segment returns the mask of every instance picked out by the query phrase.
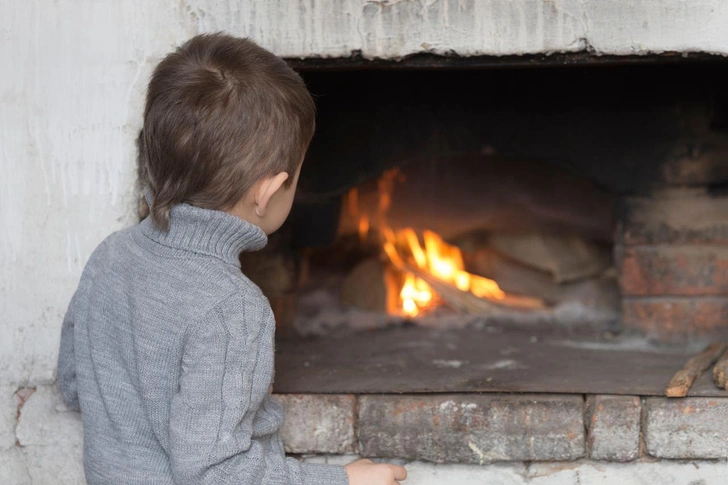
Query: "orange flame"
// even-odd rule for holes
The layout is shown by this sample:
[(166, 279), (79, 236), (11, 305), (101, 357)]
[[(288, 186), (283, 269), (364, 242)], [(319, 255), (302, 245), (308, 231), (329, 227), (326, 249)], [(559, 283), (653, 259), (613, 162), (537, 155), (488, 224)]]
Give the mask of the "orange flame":
[(424, 272), (463, 291), (468, 291), (481, 298), (496, 300), (503, 300), (506, 296), (495, 281), (464, 271), (463, 257), (459, 248), (448, 244), (435, 232), (425, 230), (420, 236), (411, 228), (393, 231), (387, 222), (387, 217), (392, 204), (392, 196), (396, 184), (404, 181), (404, 175), (396, 168), (385, 172), (377, 181), (378, 197), (376, 204), (376, 213), (368, 213), (360, 204), (360, 194), (356, 188), (352, 188), (345, 196), (346, 209), (349, 217), (358, 222), (358, 235), (362, 242), (367, 240), (371, 232), (378, 233), (383, 240), (382, 249), (393, 268), (385, 279), (387, 290), (387, 308), (390, 313), (411, 317), (416, 316), (437, 306), (441, 300), (437, 294), (426, 281), (412, 273), (413, 268), (420, 272)]
[(413, 317), (436, 306), (438, 301), (436, 293), (426, 282), (407, 271), (407, 265), (423, 271), (444, 282), (452, 285), (463, 291), (469, 291), (478, 297), (501, 300), (505, 298), (505, 294), (495, 281), (465, 272), (462, 254), (459, 248), (445, 243), (439, 235), (431, 231), (423, 231), (424, 248), (420, 243), (420, 239), (414, 229), (408, 228), (394, 232), (389, 228), (383, 228), (382, 233), (384, 238), (383, 249), (389, 260), (394, 267), (406, 273), (401, 288), (388, 288), (388, 291), (398, 292), (400, 303), (398, 313), (404, 316)]

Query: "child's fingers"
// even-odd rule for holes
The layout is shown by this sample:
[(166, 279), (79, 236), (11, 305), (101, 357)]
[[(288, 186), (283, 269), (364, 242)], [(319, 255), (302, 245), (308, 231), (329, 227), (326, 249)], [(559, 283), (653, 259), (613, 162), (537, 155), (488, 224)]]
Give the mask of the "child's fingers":
[(405, 480), (407, 477), (407, 473), (404, 467), (395, 465), (388, 465), (390, 466), (394, 476), (395, 481)]

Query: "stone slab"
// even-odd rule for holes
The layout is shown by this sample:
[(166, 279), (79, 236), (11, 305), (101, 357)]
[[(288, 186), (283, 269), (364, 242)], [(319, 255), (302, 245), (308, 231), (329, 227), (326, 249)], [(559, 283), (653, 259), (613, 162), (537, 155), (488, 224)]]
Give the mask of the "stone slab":
[(675, 459), (726, 459), (728, 455), (728, 400), (711, 398), (687, 398), (681, 399), (659, 398), (646, 398), (644, 403), (645, 409), (645, 418), (643, 429), (646, 452), (653, 457)]
[(474, 463), (481, 464), (498, 461), (539, 460), (573, 460), (585, 454), (584, 401), (581, 396), (565, 395), (428, 395), (424, 396), (404, 395), (360, 396), (359, 421), (359, 435), (361, 454), (367, 456), (416, 459), (442, 463)]
[(355, 420), (356, 397), (351, 395), (279, 394), (274, 397), (283, 407), (285, 411), (285, 421), (280, 433), (287, 452), (300, 454), (307, 453), (351, 453), (355, 451), (355, 434), (354, 430)]
[(586, 400), (587, 450), (588, 457), (594, 460), (599, 460), (621, 462), (632, 461), (639, 457), (641, 425), (641, 399), (635, 396), (589, 395)]
[[(680, 462), (649, 459), (644, 459), (627, 463), (610, 463), (581, 460), (570, 462), (546, 463), (498, 463), (485, 466), (457, 464), (439, 464), (417, 461), (402, 463), (408, 471), (407, 485), (580, 485), (646, 485), (650, 484), (671, 485), (724, 485), (728, 467), (726, 460)], [(320, 463), (333, 463), (344, 464), (350, 462), (352, 457), (328, 457), (305, 458), (305, 460)]]
[(500, 485), (525, 485), (528, 481), (526, 466), (521, 463), (504, 463), (490, 464), (486, 466), (424, 463), (419, 461), (408, 463), (404, 465), (408, 472), (407, 485), (444, 485), (448, 484), (467, 485), (483, 485), (487, 484)]
[[(640, 396), (663, 396), (665, 384), (704, 343), (676, 346), (658, 345), (648, 339), (627, 335), (609, 338), (595, 337), (593, 333), (580, 336), (579, 328), (563, 328), (547, 326), (484, 325), (478, 328), (476, 319), (472, 328), (429, 329), (417, 326), (396, 327), (370, 332), (359, 332), (339, 338), (300, 339), (279, 342), (277, 346), (275, 391), (283, 393), (310, 394), (382, 394), (483, 393), (612, 394)], [(690, 391), (691, 396), (728, 396), (728, 391), (717, 389), (711, 380), (699, 380)]]
[(670, 485), (722, 485), (726, 483), (726, 473), (728, 473), (728, 466), (725, 461), (719, 462), (686, 462), (656, 461), (646, 460), (628, 463), (611, 463), (580, 461), (573, 463), (540, 463), (532, 464), (529, 468), (528, 478), (525, 483), (531, 485), (645, 485), (649, 484)]

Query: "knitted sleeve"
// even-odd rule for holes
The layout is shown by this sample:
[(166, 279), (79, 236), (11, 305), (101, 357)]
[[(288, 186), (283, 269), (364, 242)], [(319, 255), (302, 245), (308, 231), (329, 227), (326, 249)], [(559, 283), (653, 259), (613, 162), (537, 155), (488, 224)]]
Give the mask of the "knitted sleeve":
[(62, 324), (60, 346), (57, 367), (57, 383), (63, 398), (70, 409), (80, 411), (76, 373), (75, 344), (75, 326), (79, 318), (83, 318), (83, 307), (82, 303), (85, 299), (89, 282), (88, 270), (85, 269), (77, 289), (72, 298)]
[(277, 434), (281, 413), (280, 407), (272, 408), (268, 397), (272, 376), (273, 349), (272, 330), (267, 328), (265, 307), (254, 298), (236, 295), (226, 299), (206, 314), (202, 321), (192, 325), (187, 336), (182, 362), (182, 370), (177, 393), (172, 401), (169, 428), (169, 455), (174, 482), (180, 485), (199, 484), (206, 485), (240, 483), (255, 485), (349, 485), (344, 467), (301, 464), (294, 460), (285, 459)]

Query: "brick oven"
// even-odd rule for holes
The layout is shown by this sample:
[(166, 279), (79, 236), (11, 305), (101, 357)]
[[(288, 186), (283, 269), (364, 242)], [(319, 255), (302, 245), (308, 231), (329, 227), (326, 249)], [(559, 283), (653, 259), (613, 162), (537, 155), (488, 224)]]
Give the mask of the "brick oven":
[[(495, 483), (507, 485), (724, 484), (726, 475), (728, 397), (705, 371), (682, 400), (664, 398), (666, 381), (707, 345), (726, 338), (726, 184), (728, 1), (637, 0), (625, 1), (547, 0), (125, 1), (37, 0), (2, 3), (0, 101), (0, 259), (0, 302), (0, 485), (84, 484), (81, 416), (64, 406), (55, 381), (61, 323), (86, 261), (104, 237), (139, 221), (135, 138), (141, 128), (147, 80), (162, 56), (197, 33), (223, 31), (250, 38), (292, 63), (317, 96), (318, 130), (306, 163), (293, 217), (262, 253), (246, 256), (244, 268), (267, 293), (279, 320), (275, 393), (286, 409), (285, 447), (304, 460), (348, 463), (355, 454), (405, 462), (411, 485)], [(448, 265), (425, 261), (447, 276), (446, 285), (425, 275), (409, 276), (384, 252), (387, 230), (409, 272), (422, 270), (410, 244), (425, 246), (424, 230), (438, 234)], [(378, 207), (382, 194), (392, 197), (386, 211)], [(518, 311), (511, 303), (531, 303)]]
[[(649, 58), (634, 62), (627, 59), (564, 58), (531, 60), (453, 59), (418, 56), (398, 62), (343, 60), (293, 61), (318, 100), (318, 131), (308, 155), (291, 219), (262, 254), (243, 255), (243, 268), (267, 292), (280, 322), (276, 390), (290, 414), (285, 438), (290, 452), (344, 454), (475, 464), (505, 461), (567, 461), (583, 458), (622, 462), (645, 458), (715, 459), (727, 455), (728, 428), (711, 434), (716, 416), (728, 411), (728, 393), (716, 387), (707, 373), (694, 384), (687, 399), (674, 401), (661, 397), (670, 378), (706, 342), (728, 337), (728, 195), (728, 105), (726, 64), (711, 59)], [(418, 250), (409, 245), (400, 256), (391, 256), (384, 246), (412, 243), (428, 252), (425, 232), (435, 233), (448, 248), (457, 248), (460, 267), (472, 277), (496, 282), (505, 299), (460, 294), (455, 275), (447, 286), (414, 268)], [(403, 289), (407, 275), (424, 281), (437, 300), (407, 309)]]

